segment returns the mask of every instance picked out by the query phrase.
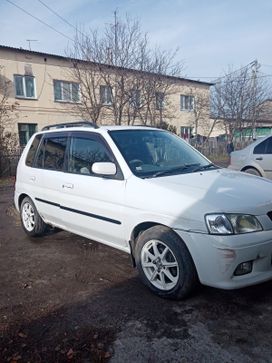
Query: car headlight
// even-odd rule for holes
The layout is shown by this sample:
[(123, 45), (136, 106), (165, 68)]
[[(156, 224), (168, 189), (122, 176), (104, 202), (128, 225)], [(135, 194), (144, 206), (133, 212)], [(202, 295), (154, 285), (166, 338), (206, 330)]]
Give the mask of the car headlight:
[(210, 234), (224, 234), (222, 235), (231, 234), (238, 234), (249, 233), (263, 230), (262, 227), (257, 218), (251, 215), (235, 214), (210, 214), (205, 216), (206, 222)]

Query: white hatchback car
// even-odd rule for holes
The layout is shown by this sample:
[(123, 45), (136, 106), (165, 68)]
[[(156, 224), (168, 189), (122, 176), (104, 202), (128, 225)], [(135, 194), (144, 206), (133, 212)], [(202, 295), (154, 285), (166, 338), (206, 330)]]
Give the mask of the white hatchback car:
[(241, 150), (235, 151), (231, 153), (231, 159), (229, 168), (235, 170), (243, 171), (251, 174), (268, 178), (272, 180), (272, 135), (271, 135), (264, 138), (260, 138), (245, 148)]
[(86, 127), (61, 125), (35, 134), (26, 146), (18, 165), (15, 192), (15, 204), (21, 216), (23, 229), (30, 236), (42, 235), (49, 225), (92, 239), (129, 253), (138, 269), (141, 279), (155, 293), (163, 297), (178, 299), (187, 296), (199, 281), (204, 284), (225, 289), (239, 288), (272, 279), (272, 181), (217, 167), (180, 138), (166, 131), (144, 127)]

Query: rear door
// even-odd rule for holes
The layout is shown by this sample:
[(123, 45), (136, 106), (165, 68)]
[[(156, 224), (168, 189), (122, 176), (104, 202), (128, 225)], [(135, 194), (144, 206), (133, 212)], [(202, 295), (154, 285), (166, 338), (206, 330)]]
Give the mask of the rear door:
[[(119, 166), (109, 147), (103, 137), (99, 133), (73, 131), (70, 137), (67, 167), (67, 171), (64, 183), (60, 182), (61, 196), (62, 201), (61, 208), (61, 215), (66, 229), (76, 233), (119, 248), (124, 249), (127, 245), (124, 238), (124, 204), (125, 182)], [(92, 173), (92, 165), (96, 162), (114, 162), (117, 167), (117, 172), (115, 176), (107, 177), (99, 176)]]
[(272, 137), (269, 137), (255, 147), (253, 153), (254, 161), (256, 161), (261, 167), (264, 171), (265, 175), (265, 177), (272, 179)]
[(50, 222), (54, 225), (63, 226), (60, 210), (62, 186), (65, 180), (66, 156), (66, 150), (68, 142), (68, 133), (60, 132), (48, 133), (44, 134), (37, 152), (31, 177), (33, 189), (32, 195), (36, 206), (40, 214), (46, 222)]

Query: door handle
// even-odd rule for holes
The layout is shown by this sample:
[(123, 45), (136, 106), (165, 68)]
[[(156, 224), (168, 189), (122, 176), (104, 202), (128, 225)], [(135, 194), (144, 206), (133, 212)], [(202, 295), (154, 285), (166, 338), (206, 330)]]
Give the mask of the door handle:
[(74, 189), (72, 188), (74, 188), (74, 185), (70, 183), (64, 183), (66, 184), (62, 184), (62, 188)]
[(258, 157), (258, 158), (255, 159), (257, 160), (263, 160), (263, 158), (262, 157)]
[(32, 176), (28, 179), (31, 179), (29, 180), (34, 182), (36, 179), (36, 177), (35, 176)]

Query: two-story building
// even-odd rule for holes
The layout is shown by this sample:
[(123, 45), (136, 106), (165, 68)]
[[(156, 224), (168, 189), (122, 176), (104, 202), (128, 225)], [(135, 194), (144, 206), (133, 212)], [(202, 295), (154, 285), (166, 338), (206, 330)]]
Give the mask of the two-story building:
[[(73, 75), (73, 61), (63, 56), (32, 51), (4, 46), (0, 46), (0, 76), (8, 87), (8, 102), (16, 106), (16, 115), (9, 126), (9, 130), (17, 135), (21, 146), (25, 145), (32, 134), (48, 124), (77, 121), (83, 119), (78, 108), (82, 101), (81, 91), (83, 86)], [(209, 124), (209, 95), (211, 83), (197, 81), (183, 78), (160, 75), (160, 79), (172, 84), (172, 90), (169, 94), (166, 104), (159, 92), (156, 96), (155, 107), (159, 114), (160, 109), (167, 106), (172, 115), (166, 121), (176, 128), (178, 134), (187, 139), (194, 132), (204, 135)], [(100, 84), (97, 89), (100, 105), (105, 106), (107, 112), (101, 115), (97, 122), (101, 124), (109, 124), (114, 122), (110, 112), (111, 104), (111, 97), (108, 85)], [(140, 93), (135, 91), (133, 97), (136, 104), (140, 103)], [(126, 74), (130, 74), (133, 70), (126, 69)], [(118, 67), (111, 66), (114, 73)], [(136, 123), (142, 123), (139, 118)], [(0, 89), (0, 94), (4, 91)]]

